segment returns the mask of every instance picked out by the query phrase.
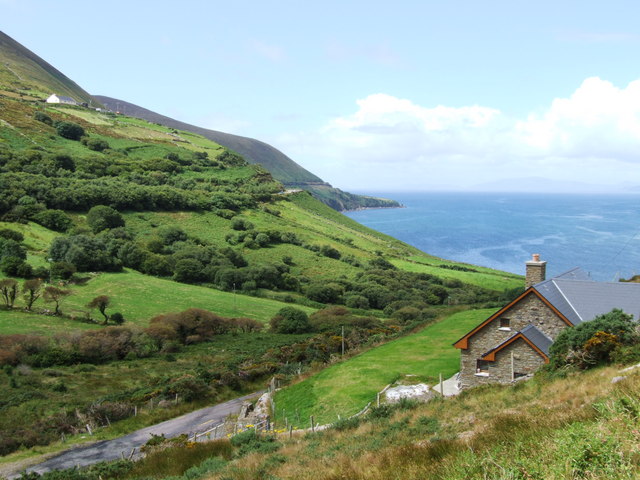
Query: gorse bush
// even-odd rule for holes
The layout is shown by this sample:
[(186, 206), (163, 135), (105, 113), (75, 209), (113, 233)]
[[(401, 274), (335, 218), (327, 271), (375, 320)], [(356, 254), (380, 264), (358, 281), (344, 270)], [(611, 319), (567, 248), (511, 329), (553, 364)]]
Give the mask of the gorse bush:
[(564, 330), (560, 333), (550, 348), (550, 368), (556, 369), (569, 365), (573, 365), (579, 368), (588, 368), (610, 361), (620, 347), (637, 344), (639, 339), (636, 329), (637, 325), (634, 321), (632, 316), (618, 309), (614, 309), (609, 313), (597, 316), (595, 319)]

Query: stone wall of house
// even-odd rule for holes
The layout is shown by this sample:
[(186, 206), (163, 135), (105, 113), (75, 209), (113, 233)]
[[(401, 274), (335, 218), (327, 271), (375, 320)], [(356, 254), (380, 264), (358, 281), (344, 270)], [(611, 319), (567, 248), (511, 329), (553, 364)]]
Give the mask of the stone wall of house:
[[(469, 338), (468, 348), (461, 350), (460, 381), (461, 389), (487, 383), (494, 383), (504, 376), (502, 372), (507, 368), (511, 381), (511, 365), (510, 354), (506, 357), (502, 353), (509, 350), (510, 346), (496, 355), (496, 361), (488, 363), (488, 375), (477, 373), (477, 361), (483, 355), (509, 338), (528, 324), (532, 324), (554, 340), (559, 332), (568, 326), (535, 294), (532, 293), (522, 299)], [(528, 349), (540, 360), (536, 367), (543, 363), (543, 359), (525, 343), (524, 348)], [(509, 329), (501, 328), (501, 318), (509, 318)]]

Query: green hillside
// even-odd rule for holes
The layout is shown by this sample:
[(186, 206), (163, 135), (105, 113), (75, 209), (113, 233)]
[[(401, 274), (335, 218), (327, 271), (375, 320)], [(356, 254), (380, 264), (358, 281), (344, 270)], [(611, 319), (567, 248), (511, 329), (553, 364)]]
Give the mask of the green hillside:
[(460, 352), (450, 346), (460, 337), (491, 314), (495, 310), (485, 309), (460, 312), (446, 317), (415, 334), (392, 341), (343, 362), (331, 366), (304, 380), (278, 392), (274, 397), (280, 423), (287, 417), (289, 423), (304, 429), (311, 414), (319, 424), (333, 423), (338, 416), (347, 417), (355, 414), (376, 399), (376, 394), (386, 386), (411, 375), (413, 381), (419, 381), (434, 385), (438, 382), (439, 375), (448, 378), (459, 370)]
[(4, 33), (0, 31), (0, 93), (21, 98), (44, 99), (54, 93), (74, 98), (77, 102), (92, 102), (99, 106), (86, 91), (51, 65)]
[(113, 111), (119, 111), (127, 115), (182, 130), (196, 133), (241, 154), (249, 163), (260, 164), (272, 174), (274, 178), (290, 188), (299, 188), (309, 191), (317, 198), (338, 211), (353, 210), (360, 208), (379, 208), (400, 207), (399, 203), (394, 200), (352, 194), (333, 187), (299, 165), (286, 155), (272, 146), (258, 140), (202, 128), (173, 119), (128, 102), (101, 95), (93, 96)]
[[(26, 79), (26, 71), (40, 72), (27, 89), (17, 86), (10, 72), (0, 78), (0, 368), (0, 390), (7, 393), (0, 398), (0, 450), (1, 462), (67, 447), (69, 442), (86, 442), (87, 423), (107, 439), (199, 407), (261, 388), (271, 376), (287, 381), (302, 371), (332, 363), (341, 349), (342, 326), (348, 355), (401, 336), (433, 320), (443, 309), (485, 307), (501, 304), (522, 286), (522, 277), (438, 259), (349, 219), (303, 190), (287, 189), (268, 170), (201, 134), (129, 116), (80, 106), (45, 104), (42, 100), (61, 78), (26, 51), (7, 47), (1, 49), (11, 61), (11, 69)], [(78, 91), (63, 92), (81, 99)]]

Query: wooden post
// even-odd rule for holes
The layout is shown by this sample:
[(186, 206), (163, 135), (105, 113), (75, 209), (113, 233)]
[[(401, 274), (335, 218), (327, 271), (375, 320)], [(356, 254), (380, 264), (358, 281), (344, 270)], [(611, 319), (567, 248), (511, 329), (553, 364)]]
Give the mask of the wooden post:
[(342, 326), (341, 336), (342, 350), (342, 356), (344, 356), (345, 348), (344, 330), (344, 326)]
[(444, 396), (443, 381), (441, 372), (439, 375), (440, 391), (441, 395)]
[(515, 379), (515, 373), (514, 358), (514, 354), (512, 350), (511, 355), (511, 378), (513, 382)]
[(134, 407), (134, 417), (137, 417), (138, 412), (138, 408), (136, 404)]
[(178, 402), (178, 395), (176, 392), (175, 397), (175, 399), (174, 403), (177, 404)]
[(315, 432), (314, 416), (310, 416), (310, 420), (312, 432), (316, 433)]
[(289, 428), (289, 439), (293, 438), (292, 437), (293, 426), (290, 425)]
[(380, 405), (380, 394), (378, 391), (376, 401), (376, 406), (379, 407)]
[(285, 429), (288, 429), (289, 426), (288, 419), (289, 418), (285, 417)]

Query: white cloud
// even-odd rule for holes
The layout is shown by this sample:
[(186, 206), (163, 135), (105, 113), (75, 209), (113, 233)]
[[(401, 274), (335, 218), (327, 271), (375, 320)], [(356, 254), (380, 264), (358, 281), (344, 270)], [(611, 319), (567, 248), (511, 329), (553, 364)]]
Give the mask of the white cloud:
[(554, 99), (547, 108), (521, 119), (510, 118), (498, 110), (482, 106), (449, 107), (445, 106), (425, 107), (408, 100), (380, 93), (358, 100), (355, 113), (334, 118), (318, 131), (283, 136), (273, 142), (307, 168), (329, 181), (346, 188), (434, 188), (442, 184), (465, 187), (506, 178), (541, 176), (557, 180), (593, 183), (616, 184), (632, 178), (640, 178), (640, 80), (631, 83), (625, 88), (619, 88), (608, 82), (595, 77), (586, 79), (570, 97)]

